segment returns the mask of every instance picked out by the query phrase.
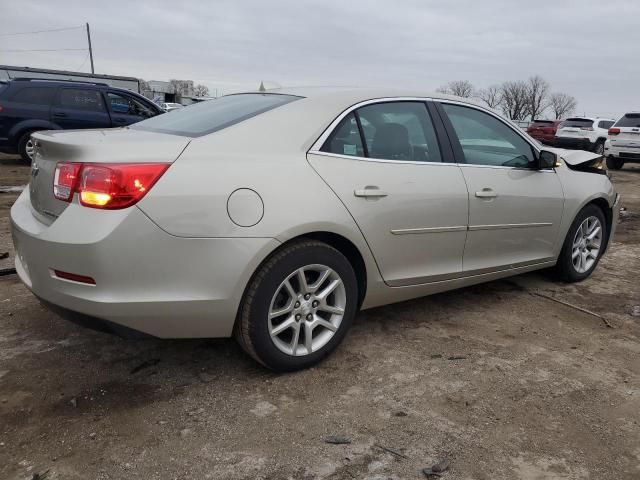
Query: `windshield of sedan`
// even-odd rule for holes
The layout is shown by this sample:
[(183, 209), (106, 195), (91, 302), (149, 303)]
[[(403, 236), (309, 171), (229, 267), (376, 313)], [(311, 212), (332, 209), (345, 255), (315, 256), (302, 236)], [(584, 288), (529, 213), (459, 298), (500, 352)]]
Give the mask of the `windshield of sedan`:
[(168, 114), (163, 114), (135, 124), (128, 128), (192, 137), (197, 137), (215, 132), (301, 98), (297, 96), (278, 94), (253, 94), (234, 94), (203, 102), (175, 110)]

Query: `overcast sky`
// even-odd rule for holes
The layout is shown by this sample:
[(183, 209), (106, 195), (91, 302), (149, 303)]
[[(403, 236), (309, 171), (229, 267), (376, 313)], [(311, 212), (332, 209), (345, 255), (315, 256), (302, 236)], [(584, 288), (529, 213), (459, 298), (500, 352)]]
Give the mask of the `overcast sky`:
[(90, 22), (96, 72), (137, 77), (149, 80), (190, 79), (225, 92), (256, 87), (262, 79), (285, 85), (347, 85), (400, 86), (431, 91), (450, 80), (465, 79), (480, 87), (539, 74), (549, 81), (554, 91), (562, 91), (577, 97), (579, 114), (615, 116), (630, 110), (640, 110), (640, 0), (393, 0), (380, 1), (348, 0), (217, 0), (213, 1), (81, 0), (0, 0), (0, 64), (90, 71), (87, 51), (11, 52), (6, 50), (86, 48), (86, 35), (83, 29), (27, 35), (5, 35), (9, 33), (75, 26)]

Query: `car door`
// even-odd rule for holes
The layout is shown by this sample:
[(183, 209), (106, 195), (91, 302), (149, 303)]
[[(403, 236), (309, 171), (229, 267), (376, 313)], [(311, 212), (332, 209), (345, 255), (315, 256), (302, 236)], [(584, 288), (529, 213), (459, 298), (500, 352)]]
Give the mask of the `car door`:
[(340, 198), (355, 220), (371, 249), (385, 282), (392, 286), (412, 285), (451, 278), (461, 275), (468, 216), (468, 194), (460, 168), (453, 163), (453, 157), (442, 125), (424, 102), (417, 101), (379, 101), (367, 104), (342, 115), (312, 149), (308, 156), (309, 162)]
[(111, 126), (111, 120), (104, 103), (103, 97), (101, 93), (98, 89), (78, 86), (64, 86), (59, 88), (54, 104), (51, 109), (51, 121), (64, 129), (74, 129), (107, 128)]
[(129, 125), (151, 117), (156, 115), (157, 112), (139, 100), (130, 95), (119, 92), (112, 91), (108, 91), (106, 95), (112, 121), (114, 127)]
[(513, 268), (553, 260), (555, 246), (559, 240), (559, 229), (563, 211), (564, 199), (562, 187), (554, 169), (537, 169), (537, 150), (521, 133), (494, 114), (472, 106), (442, 102), (439, 109), (450, 133), (453, 149), (462, 171), (469, 193), (469, 226), (463, 261), (463, 269), (466, 275), (495, 270)]

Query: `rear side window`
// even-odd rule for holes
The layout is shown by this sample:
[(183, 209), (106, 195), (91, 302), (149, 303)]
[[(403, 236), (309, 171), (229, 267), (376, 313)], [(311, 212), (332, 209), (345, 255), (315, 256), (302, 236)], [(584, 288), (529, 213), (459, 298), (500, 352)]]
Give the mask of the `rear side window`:
[(640, 113), (629, 113), (624, 116), (618, 120), (615, 124), (616, 127), (623, 127), (640, 128)]
[(100, 92), (95, 90), (89, 90), (69, 88), (64, 88), (60, 91), (58, 103), (60, 107), (81, 110), (105, 112), (105, 107)]
[(364, 156), (371, 158), (389, 160), (427, 162), (442, 162), (441, 155), (434, 127), (425, 104), (421, 102), (386, 102), (364, 106), (348, 115), (331, 134), (320, 150), (338, 154)]
[(612, 126), (614, 122), (612, 121), (603, 120), (599, 122), (598, 127), (603, 129), (607, 129), (611, 127)]
[(14, 102), (48, 106), (52, 101), (56, 88), (38, 87), (27, 87), (21, 89), (11, 96), (10, 100)]
[(568, 127), (575, 127), (579, 128), (584, 127), (593, 127), (593, 120), (587, 119), (575, 118), (571, 118), (562, 122), (560, 125), (561, 128)]
[(213, 100), (206, 101), (183, 108), (172, 111), (138, 123), (129, 128), (145, 130), (191, 137), (196, 137), (215, 132), (301, 98), (297, 96), (277, 94), (242, 94), (230, 95)]

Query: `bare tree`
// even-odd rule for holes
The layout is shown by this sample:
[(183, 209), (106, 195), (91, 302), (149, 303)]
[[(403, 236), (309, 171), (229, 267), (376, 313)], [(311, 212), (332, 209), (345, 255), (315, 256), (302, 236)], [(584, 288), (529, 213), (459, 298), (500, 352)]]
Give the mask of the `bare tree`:
[(541, 77), (537, 75), (536, 76), (530, 77), (527, 83), (527, 96), (526, 105), (527, 113), (531, 118), (532, 121), (540, 116), (548, 106), (549, 86), (548, 82)]
[(209, 90), (207, 86), (200, 84), (199, 84), (194, 87), (194, 95), (197, 97), (204, 97), (209, 95)]
[(492, 85), (484, 89), (479, 90), (476, 94), (480, 99), (486, 103), (489, 108), (493, 109), (497, 109), (501, 105), (502, 101), (502, 92), (500, 86), (496, 85)]
[(501, 107), (505, 115), (512, 120), (524, 120), (528, 113), (527, 103), (528, 93), (528, 84), (523, 81), (509, 81), (504, 83), (500, 86), (501, 96)]
[(563, 93), (555, 93), (550, 96), (550, 106), (556, 119), (560, 119), (565, 116), (570, 115), (575, 109), (577, 105), (577, 101), (573, 96)]
[(465, 80), (460, 80), (456, 81), (452, 81), (443, 86), (439, 87), (436, 92), (453, 95), (461, 97), (466, 98), (472, 97), (474, 92), (474, 87), (469, 81)]

